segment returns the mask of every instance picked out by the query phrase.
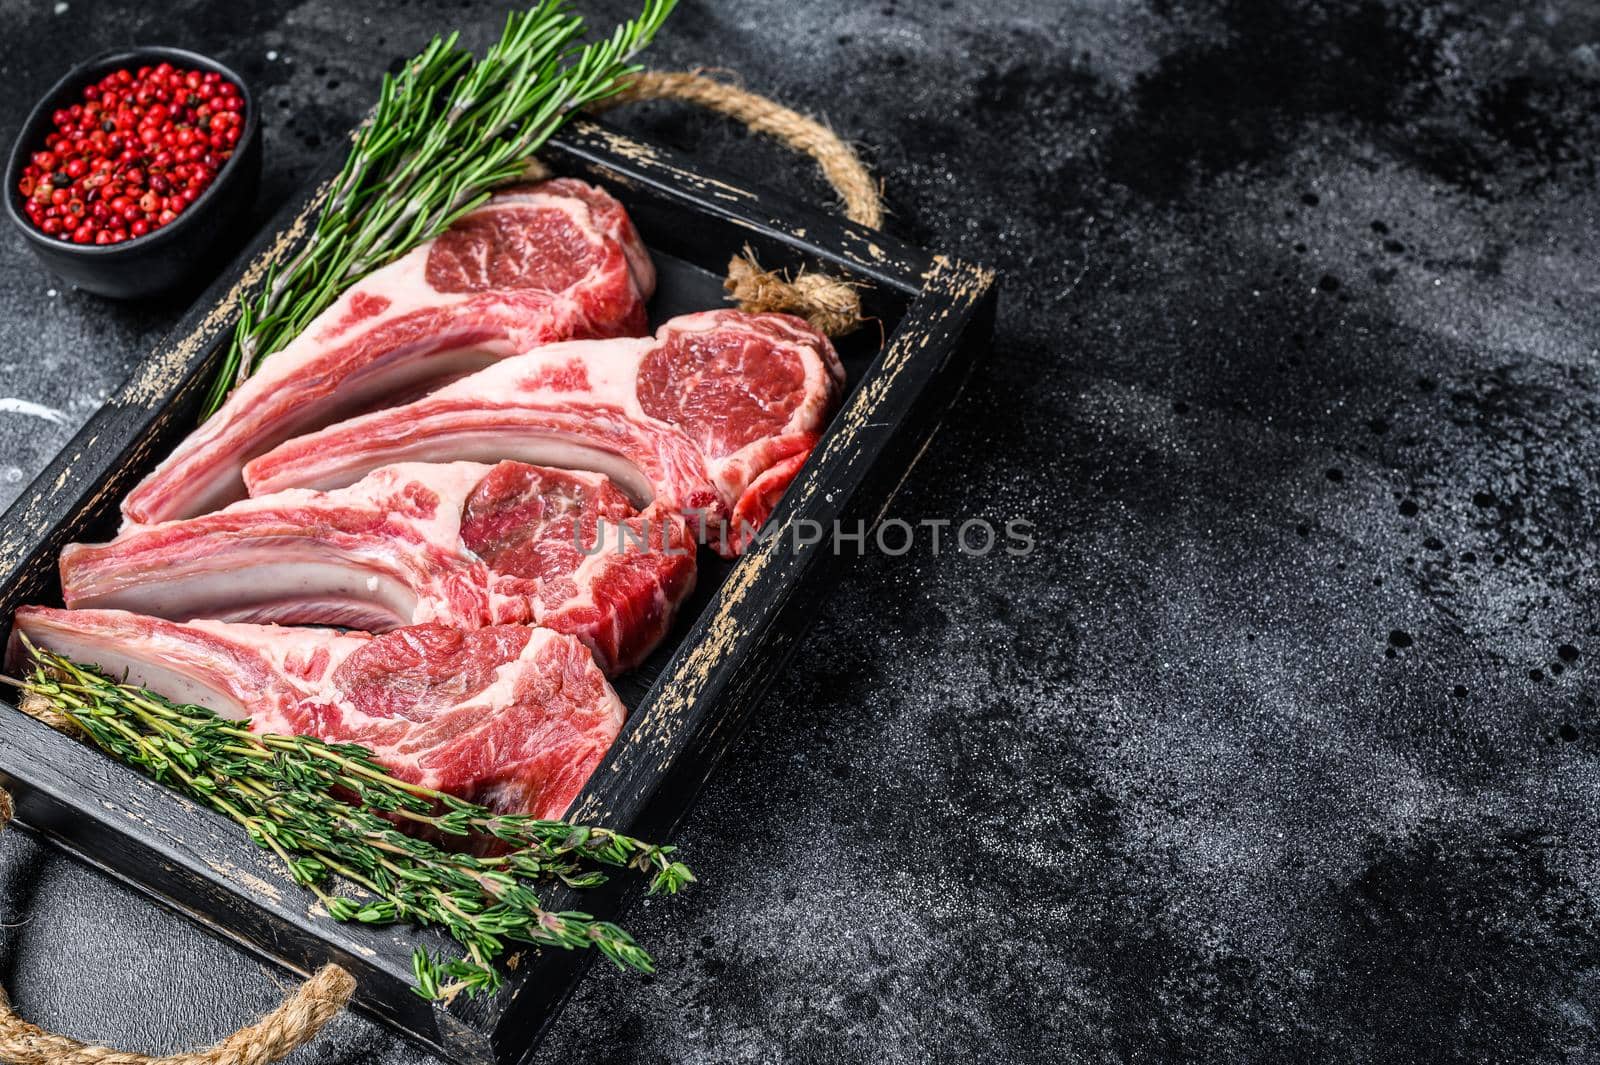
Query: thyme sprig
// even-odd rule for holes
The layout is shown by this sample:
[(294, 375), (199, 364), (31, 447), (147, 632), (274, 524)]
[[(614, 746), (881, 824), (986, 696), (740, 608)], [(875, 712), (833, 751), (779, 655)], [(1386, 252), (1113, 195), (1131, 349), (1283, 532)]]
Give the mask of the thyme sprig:
[[(514, 942), (567, 949), (594, 948), (620, 967), (653, 973), (653, 959), (623, 928), (581, 911), (548, 911), (533, 886), (555, 882), (582, 889), (606, 882), (603, 866), (631, 870), (649, 877), (649, 893), (675, 893), (695, 879), (688, 868), (671, 857), (673, 850), (601, 828), (500, 813), (389, 775), (364, 747), (299, 736), (260, 734), (200, 706), (179, 704), (25, 642), (35, 664), (31, 678), (13, 682), (104, 751), (241, 824), (253, 842), (277, 855), (297, 882), (312, 890), (332, 919), (378, 925), (406, 922), (438, 926), (464, 947), (464, 957), (438, 957), (419, 947), (412, 959), (417, 993), (434, 1000), (495, 990), (502, 979), (493, 962)], [(444, 848), (397, 827), (402, 824), (469, 844), (499, 843), (501, 853), (482, 855)]]
[(435, 236), (487, 199), (492, 189), (523, 176), (532, 155), (575, 111), (617, 92), (638, 67), (631, 65), (671, 12), (677, 0), (646, 0), (640, 14), (604, 39), (583, 45), (584, 23), (563, 0), (543, 0), (532, 9), (511, 14), (501, 37), (479, 61), (458, 45), (458, 33), (435, 39), (397, 74), (385, 76), (375, 110), (359, 129), (346, 163), (325, 194), (315, 226), (296, 255), (270, 272), (258, 294), (245, 300), (231, 341), (207, 396), (202, 414), (214, 413), (230, 391), (362, 277)]

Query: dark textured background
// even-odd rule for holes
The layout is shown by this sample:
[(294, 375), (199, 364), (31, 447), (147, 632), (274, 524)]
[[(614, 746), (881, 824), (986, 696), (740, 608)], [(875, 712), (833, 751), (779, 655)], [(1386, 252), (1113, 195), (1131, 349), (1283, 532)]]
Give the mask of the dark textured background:
[[(894, 231), (1001, 267), (1007, 285), (992, 354), (892, 509), (897, 517), (1024, 517), (1038, 524), (1040, 549), (1027, 560), (916, 555), (855, 563), (796, 663), (687, 825), (681, 841), (706, 883), (685, 899), (637, 908), (631, 922), (664, 964), (655, 980), (595, 970), (550, 1038), (540, 1062), (1295, 1060), (1597, 1061), (1600, 780), (1600, 584), (1596, 151), (1600, 151), (1600, 12), (1590, 0), (1352, 3), (1241, 0), (685, 3), (653, 56), (659, 66), (723, 65), (757, 88), (828, 116), (885, 175)], [(484, 43), (500, 13), (482, 4), (98, 3), (0, 0), (0, 138), (8, 142), (30, 98), (73, 61), (113, 44), (170, 42), (214, 53), (247, 75), (268, 112), (265, 212), (283, 200), (372, 95), (377, 71), (451, 25)], [(0, 976), (31, 1019), (146, 1050), (197, 1045), (272, 1002), (287, 982), (158, 908), (13, 835), (0, 844)], [(180, 306), (125, 308), (58, 287), (8, 231), (0, 241), (0, 474), (0, 502), (15, 495), (175, 318)], [(639, 130), (803, 197), (824, 194), (803, 166), (716, 123), (666, 108), (623, 118)], [(302, 1062), (419, 1062), (421, 1054), (348, 1017)], [(599, 20), (625, 13), (617, 0), (586, 5)]]

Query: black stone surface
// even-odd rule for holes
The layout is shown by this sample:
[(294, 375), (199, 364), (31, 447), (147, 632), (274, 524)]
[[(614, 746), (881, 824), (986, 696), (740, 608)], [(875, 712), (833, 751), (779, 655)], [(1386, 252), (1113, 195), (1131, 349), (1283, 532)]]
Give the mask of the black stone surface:
[[(916, 552), (856, 562), (764, 715), (709, 789), (681, 840), (706, 884), (684, 900), (641, 906), (631, 921), (664, 966), (650, 981), (596, 969), (554, 1031), (538, 1061), (1595, 1061), (1600, 1000), (1600, 772), (1600, 505), (1599, 10), (1588, 0), (1456, 3), (1231, 0), (684, 3), (653, 61), (739, 70), (751, 86), (822, 114), (864, 147), (886, 182), (893, 230), (1002, 267), (1007, 285), (993, 353), (892, 508), (897, 518), (1030, 519), (1038, 549), (1025, 559)], [(214, 53), (249, 76), (269, 112), (264, 212), (286, 197), (370, 97), (379, 69), (451, 25), (484, 43), (501, 17), (493, 4), (36, 3), (2, 0), (0, 131), (14, 131), (31, 97), (74, 60), (113, 44), (166, 41)], [(159, 908), (12, 834), (0, 846), (0, 976), (28, 1017), (74, 1034), (150, 1051), (199, 1045), (273, 1002), (287, 982)], [(8, 233), (0, 249), (0, 501), (45, 463), (174, 318), (180, 305), (121, 307), (55, 286)], [(824, 194), (802, 165), (722, 124), (654, 107), (623, 121), (747, 176), (812, 197)], [(346, 1018), (299, 1061), (405, 1063), (427, 1060), (360, 1019)], [(615, 0), (587, 5), (598, 20), (626, 12)]]

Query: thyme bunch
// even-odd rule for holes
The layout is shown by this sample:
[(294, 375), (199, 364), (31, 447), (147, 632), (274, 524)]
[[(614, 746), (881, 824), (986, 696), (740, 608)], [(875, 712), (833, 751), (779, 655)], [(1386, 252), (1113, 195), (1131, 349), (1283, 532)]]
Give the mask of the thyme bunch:
[[(436, 957), (419, 947), (412, 959), (417, 993), (435, 1001), (496, 990), (502, 978), (493, 963), (513, 942), (566, 949), (595, 948), (619, 967), (653, 973), (653, 959), (623, 928), (580, 911), (550, 911), (543, 906), (535, 885), (558, 882), (577, 889), (605, 883), (607, 866), (648, 876), (650, 893), (675, 893), (695, 879), (688, 868), (671, 857), (674, 848), (650, 844), (606, 829), (500, 813), (389, 775), (364, 747), (307, 737), (252, 733), (247, 723), (225, 719), (200, 706), (179, 704), (27, 643), (35, 667), (30, 678), (13, 682), (101, 749), (239, 823), (257, 845), (276, 854), (297, 882), (313, 891), (332, 919), (378, 925), (406, 922), (438, 926), (463, 946), (463, 957)], [(465, 843), (496, 841), (507, 849), (487, 856), (447, 849), (396, 827), (401, 823)], [(356, 890), (354, 896), (335, 889), (335, 877)]]
[(501, 37), (479, 61), (458, 45), (458, 33), (435, 39), (396, 74), (385, 77), (374, 113), (358, 128), (348, 160), (323, 197), (315, 226), (294, 257), (270, 271), (257, 295), (245, 299), (235, 330), (204, 404), (203, 417), (212, 414), (236, 386), (362, 277), (444, 231), (458, 218), (482, 204), (494, 188), (523, 176), (531, 157), (574, 111), (617, 92), (636, 69), (631, 60), (651, 41), (677, 0), (645, 0), (641, 13), (604, 39), (583, 45), (584, 21), (562, 0), (543, 0), (530, 10), (511, 13)]

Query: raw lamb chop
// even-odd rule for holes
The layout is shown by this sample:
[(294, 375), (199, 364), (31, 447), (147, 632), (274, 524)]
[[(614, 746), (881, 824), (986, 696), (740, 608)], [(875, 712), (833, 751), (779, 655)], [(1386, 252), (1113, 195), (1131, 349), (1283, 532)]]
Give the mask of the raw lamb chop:
[(121, 510), (129, 524), (147, 524), (209, 512), (246, 495), (239, 471), (245, 462), (284, 440), (360, 412), (409, 400), (435, 387), (540, 344), (578, 338), (638, 336), (647, 330), (644, 305), (655, 285), (651, 262), (621, 205), (603, 191), (572, 179), (560, 179), (499, 193), (437, 238), (362, 279), (241, 385), (217, 411), (124, 499)]
[(197, 703), (225, 716), (248, 719), (256, 732), (312, 735), (328, 741), (362, 743), (394, 775), (505, 812), (559, 819), (574, 800), (620, 731), (626, 710), (580, 642), (570, 636), (528, 626), (500, 626), (465, 632), (438, 625), (411, 626), (383, 635), (201, 621), (183, 624), (112, 610), (77, 611), (27, 607), (18, 610), (7, 662), (14, 672), (26, 663), (18, 632), (34, 644), (184, 703)]
[(813, 448), (844, 387), (844, 371), (829, 341), (797, 317), (723, 310), (674, 318), (651, 339), (576, 342), (546, 346), (500, 363), (409, 404), (365, 415), (289, 441), (247, 464), (244, 477), (253, 496), (293, 487), (331, 488), (350, 484), (377, 466), (404, 460), (511, 460), (604, 472), (640, 504), (653, 500), (688, 517), (700, 538), (728, 557), (739, 553), (763, 523)]
[(493, 467), (466, 462), (449, 464), (405, 463), (378, 469), (352, 487), (325, 493), (298, 489), (241, 501), (210, 515), (127, 530), (109, 543), (69, 545), (61, 554), (59, 574), (67, 607), (117, 608), (170, 619), (339, 625), (376, 632), (430, 621), (468, 630), (496, 624), (531, 623), (579, 636), (610, 676), (638, 664), (668, 631), (677, 607), (695, 584), (694, 547), (681, 516), (653, 504), (640, 514), (604, 476), (506, 462)]

